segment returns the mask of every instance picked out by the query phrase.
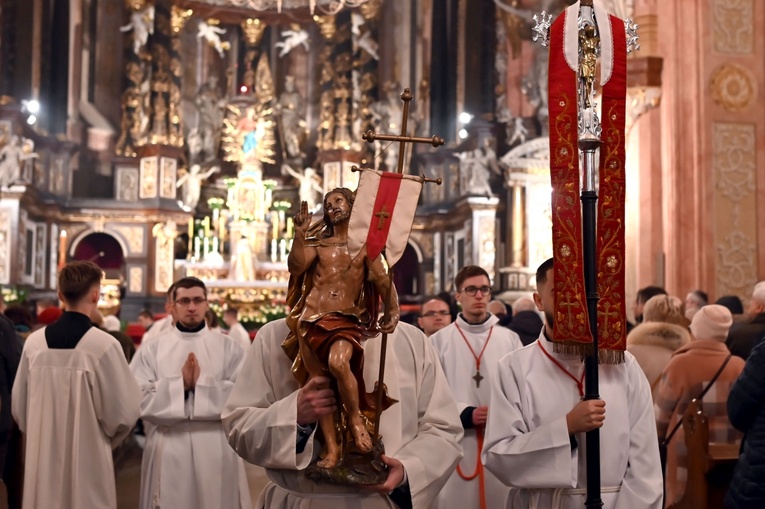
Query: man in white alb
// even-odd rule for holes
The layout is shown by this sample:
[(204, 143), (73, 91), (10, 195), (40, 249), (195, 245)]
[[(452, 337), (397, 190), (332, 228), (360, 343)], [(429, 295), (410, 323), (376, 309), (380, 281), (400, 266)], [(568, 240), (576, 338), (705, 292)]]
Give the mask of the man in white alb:
[[(390, 467), (386, 483), (364, 489), (358, 487), (316, 483), (305, 476), (304, 470), (319, 454), (321, 448), (316, 424), (319, 418), (337, 410), (328, 375), (312, 378), (301, 389), (291, 371), (292, 364), (281, 344), (290, 332), (284, 318), (265, 324), (248, 353), (242, 370), (223, 412), (223, 421), (231, 446), (249, 462), (266, 468), (270, 480), (260, 497), (255, 509), (365, 509), (428, 508), (461, 456), (459, 442), (462, 432), (455, 404), (435, 354), (422, 333), (412, 326), (401, 322), (388, 338), (384, 381), (389, 396), (398, 401), (382, 413), (380, 429)], [(370, 388), (377, 380), (380, 358), (380, 335), (364, 341), (364, 380)]]
[(139, 347), (153, 340), (165, 335), (173, 330), (175, 322), (173, 315), (173, 293), (174, 289), (172, 285), (171, 285), (166, 294), (165, 308), (166, 316), (165, 316), (154, 322), (150, 329), (145, 332), (141, 340)]
[(553, 333), (554, 285), (553, 259), (549, 259), (540, 266), (536, 275), (538, 291), (533, 295), (539, 310), (544, 312), (545, 323), (538, 340), (502, 358), (491, 386), (492, 411), (489, 415), (482, 457), (487, 468), (507, 485), (513, 488), (505, 508), (528, 508), (571, 509), (584, 507), (586, 496), (585, 432), (600, 428), (602, 498), (605, 509), (659, 509), (662, 503), (663, 483), (658, 451), (657, 435), (650, 386), (634, 357), (627, 351), (623, 364), (599, 366), (599, 391), (602, 399), (583, 401), (584, 364), (579, 356), (555, 353), (550, 339)]
[(454, 280), (455, 296), (461, 307), (461, 311), (456, 320), (430, 337), (433, 346), (436, 351), (457, 404), (465, 434), (462, 443), (464, 457), (438, 497), (438, 509), (463, 509), (468, 507), (480, 509), (501, 507), (510, 490), (483, 468), (480, 459), (484, 428), (489, 411), (490, 379), (494, 376), (499, 359), (506, 354), (522, 347), (519, 337), (513, 332), (498, 325), (498, 318), (488, 311), (488, 305), (491, 300), (491, 285), (489, 275), (483, 268), (476, 266), (466, 266), (459, 271)]
[(229, 330), (228, 336), (235, 340), (243, 349), (246, 352), (249, 348), (251, 344), (249, 333), (247, 331), (238, 320), (238, 310), (233, 307), (229, 307), (224, 311), (223, 320)]
[(227, 444), (220, 416), (221, 410), (233, 386), (244, 357), (242, 348), (233, 340), (207, 329), (204, 316), (208, 308), (205, 284), (197, 278), (185, 277), (173, 284), (173, 313), (177, 320), (175, 328), (156, 341), (151, 341), (138, 350), (131, 363), (131, 368), (142, 390), (141, 418), (157, 428), (148, 434), (142, 462), (140, 508), (229, 509), (250, 509), (251, 502), (242, 461)]

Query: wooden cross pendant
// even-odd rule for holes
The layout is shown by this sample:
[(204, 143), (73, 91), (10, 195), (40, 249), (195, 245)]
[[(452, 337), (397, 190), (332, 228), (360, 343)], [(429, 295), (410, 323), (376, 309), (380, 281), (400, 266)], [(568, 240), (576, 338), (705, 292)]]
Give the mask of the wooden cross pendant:
[(480, 387), (480, 386), (481, 379), (482, 381), (484, 377), (480, 374), (480, 371), (476, 371), (476, 374), (472, 377), (475, 381), (476, 383), (476, 387)]

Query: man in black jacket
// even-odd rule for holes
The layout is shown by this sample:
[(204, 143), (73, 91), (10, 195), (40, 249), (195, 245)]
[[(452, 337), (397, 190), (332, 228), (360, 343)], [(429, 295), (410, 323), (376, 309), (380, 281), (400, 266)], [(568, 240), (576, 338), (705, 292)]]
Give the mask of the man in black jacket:
[(749, 306), (748, 313), (750, 320), (741, 324), (737, 327), (732, 328), (725, 342), (732, 354), (747, 359), (756, 343), (765, 333), (765, 280), (755, 285)]

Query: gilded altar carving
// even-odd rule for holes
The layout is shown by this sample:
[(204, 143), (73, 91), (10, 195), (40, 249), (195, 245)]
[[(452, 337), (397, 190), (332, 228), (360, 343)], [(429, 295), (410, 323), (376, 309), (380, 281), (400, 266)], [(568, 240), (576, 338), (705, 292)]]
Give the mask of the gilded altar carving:
[(128, 249), (126, 256), (143, 256), (145, 253), (145, 227), (138, 225), (110, 225), (109, 229), (123, 237), (126, 241)]
[(171, 17), (170, 21), (171, 31), (174, 35), (178, 35), (183, 29), (186, 23), (193, 13), (193, 9), (186, 9), (173, 5), (171, 8)]
[(158, 156), (143, 158), (140, 163), (140, 176), (139, 199), (153, 198), (157, 196), (158, 192)]
[(140, 294), (144, 293), (144, 268), (139, 266), (133, 266), (129, 268), (128, 275), (128, 292), (134, 294)]
[(155, 238), (155, 279), (154, 290), (158, 292), (166, 292), (174, 280), (174, 240), (177, 235), (177, 226), (174, 221), (169, 220), (164, 223), (156, 223), (151, 232)]
[(717, 68), (713, 74), (710, 81), (710, 86), (713, 100), (718, 104), (728, 110), (734, 112), (745, 110), (755, 102), (757, 94), (756, 80), (747, 69), (739, 65), (730, 63), (726, 63)]
[(265, 29), (268, 25), (259, 19), (249, 18), (241, 22), (241, 27), (246, 40), (247, 44), (251, 46), (258, 46), (262, 39)]
[(748, 54), (753, 53), (754, 41), (754, 9), (753, 0), (712, 0), (712, 11), (713, 43), (715, 51), (721, 53)]

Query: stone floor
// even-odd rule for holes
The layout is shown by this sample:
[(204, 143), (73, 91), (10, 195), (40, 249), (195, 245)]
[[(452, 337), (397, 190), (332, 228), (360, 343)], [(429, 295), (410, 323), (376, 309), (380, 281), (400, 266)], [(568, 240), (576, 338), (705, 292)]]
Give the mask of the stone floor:
[[(138, 509), (142, 450), (138, 442), (133, 442), (126, 445), (117, 458), (115, 463), (118, 509)], [(263, 488), (268, 482), (264, 469), (250, 464), (244, 463), (252, 500), (254, 504)]]

